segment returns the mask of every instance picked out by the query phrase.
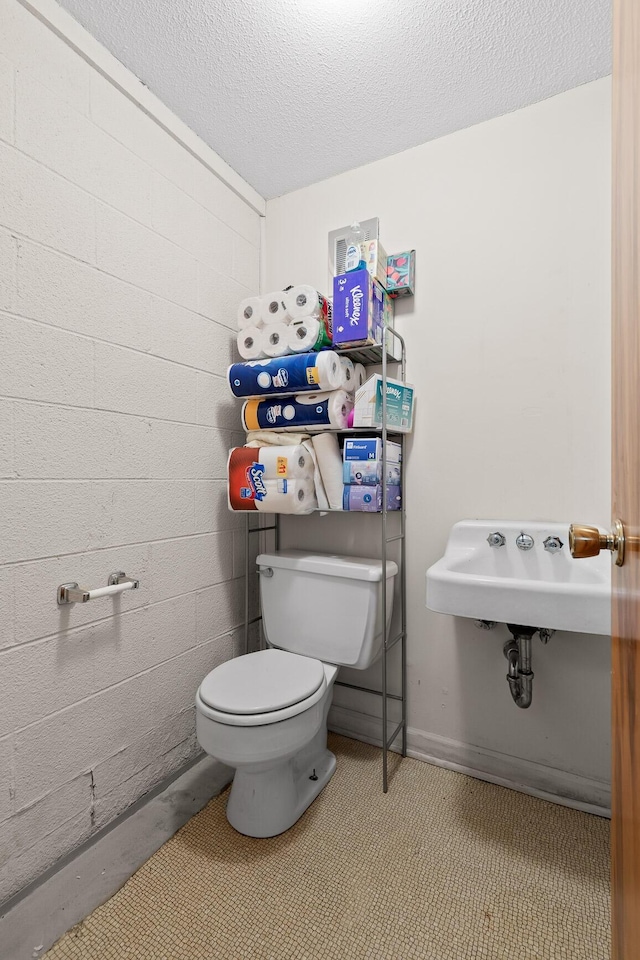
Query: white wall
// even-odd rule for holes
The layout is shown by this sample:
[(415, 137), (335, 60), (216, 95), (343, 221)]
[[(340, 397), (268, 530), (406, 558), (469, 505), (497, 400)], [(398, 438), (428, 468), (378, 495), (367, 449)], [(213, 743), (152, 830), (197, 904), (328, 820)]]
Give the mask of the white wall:
[[(547, 647), (534, 643), (534, 700), (530, 711), (519, 711), (510, 698), (502, 649), (506, 627), (484, 635), (467, 622), (425, 610), (425, 570), (442, 554), (451, 524), (465, 517), (578, 520), (609, 524), (609, 478), (610, 82), (606, 78), (522, 110), (372, 164), (267, 203), (267, 287), (305, 281), (327, 288), (327, 232), (358, 217), (380, 216), (382, 240), (389, 252), (417, 248), (417, 296), (398, 305), (398, 327), (408, 343), (408, 379), (417, 386), (417, 416), (409, 453), (406, 492), (408, 520), (408, 661), (410, 742), (415, 753), (458, 762), (537, 787), (605, 804), (609, 774), (609, 644), (602, 638), (558, 633)], [(375, 544), (373, 517), (287, 519), (285, 543), (348, 548), (362, 555)], [(378, 701), (337, 690), (335, 702), (377, 715)], [(378, 727), (334, 709), (334, 723), (373, 734)]]
[[(224, 478), (227, 447), (238, 439), (238, 406), (228, 400), (225, 379), (237, 301), (259, 288), (259, 215), (184, 147), (15, 0), (0, 0), (0, 787), (0, 900), (12, 894), (195, 754), (193, 698), (203, 674), (234, 652), (243, 609), (239, 523), (226, 507)], [(58, 609), (55, 587), (66, 580), (97, 587), (117, 568), (141, 579), (141, 589), (118, 598)]]

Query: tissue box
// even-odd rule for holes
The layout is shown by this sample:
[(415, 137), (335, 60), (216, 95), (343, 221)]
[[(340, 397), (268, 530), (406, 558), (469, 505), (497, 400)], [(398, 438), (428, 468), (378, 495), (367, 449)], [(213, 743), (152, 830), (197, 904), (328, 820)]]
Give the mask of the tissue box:
[[(346, 485), (343, 489), (343, 510), (348, 511), (373, 512), (382, 512), (382, 505), (383, 488), (381, 485), (369, 486)], [(399, 510), (401, 506), (401, 490), (399, 486), (387, 486), (387, 510)]]
[[(349, 485), (373, 485), (382, 484), (383, 480), (382, 465), (382, 460), (373, 460), (355, 461), (351, 460), (343, 462), (343, 483)], [(399, 463), (387, 463), (386, 475), (388, 485), (398, 486), (401, 481), (401, 468)]]
[(380, 283), (383, 288), (386, 284), (388, 257), (379, 240), (373, 239), (361, 243), (362, 258), (366, 265), (367, 270), (372, 277)]
[[(382, 461), (382, 441), (380, 437), (365, 438), (348, 438), (344, 440), (343, 455), (343, 461)], [(402, 449), (401, 444), (388, 440), (386, 452), (387, 462), (396, 464), (402, 462)]]
[(381, 342), (383, 325), (392, 319), (392, 305), (381, 285), (373, 279), (368, 270), (364, 269), (334, 277), (333, 324), (333, 342), (336, 347), (373, 345)]
[(387, 258), (386, 271), (386, 277), (384, 285), (389, 297), (394, 299), (407, 296), (413, 296), (415, 291), (415, 249), (392, 255)]
[[(387, 428), (403, 433), (412, 432), (413, 422), (414, 386), (387, 377)], [(354, 427), (382, 427), (382, 376), (376, 373), (356, 391), (353, 422)]]

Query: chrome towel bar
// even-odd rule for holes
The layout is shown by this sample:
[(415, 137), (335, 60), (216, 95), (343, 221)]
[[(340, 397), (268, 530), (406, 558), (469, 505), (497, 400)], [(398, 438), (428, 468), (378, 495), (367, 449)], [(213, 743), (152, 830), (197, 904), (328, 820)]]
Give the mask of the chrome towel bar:
[(72, 604), (78, 602), (84, 603), (101, 597), (117, 595), (125, 591), (139, 588), (140, 580), (129, 578), (123, 571), (117, 571), (110, 574), (107, 586), (90, 590), (79, 586), (77, 582), (64, 583), (57, 588), (57, 601), (58, 605)]

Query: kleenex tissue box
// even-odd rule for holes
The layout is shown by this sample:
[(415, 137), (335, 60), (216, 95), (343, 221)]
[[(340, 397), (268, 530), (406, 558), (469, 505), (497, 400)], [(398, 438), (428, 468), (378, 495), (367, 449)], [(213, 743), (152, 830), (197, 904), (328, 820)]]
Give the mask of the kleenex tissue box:
[[(345, 438), (343, 452), (343, 461), (378, 461), (382, 462), (382, 441), (380, 437), (360, 437), (356, 438)], [(388, 463), (399, 464), (402, 460), (402, 449), (401, 444), (391, 441), (387, 441), (386, 457)]]
[(335, 346), (358, 346), (373, 345), (381, 342), (383, 325), (389, 324), (393, 316), (391, 303), (382, 287), (370, 274), (367, 269), (363, 269), (334, 277), (333, 324), (333, 341)]
[(388, 259), (389, 259), (379, 239), (365, 241), (360, 244), (362, 253), (362, 258), (366, 264), (367, 269), (371, 276), (381, 284), (384, 289), (387, 275)]
[(401, 297), (413, 296), (415, 291), (415, 249), (392, 255), (387, 258), (385, 288), (389, 296), (394, 299)]
[[(403, 433), (412, 432), (413, 422), (414, 392), (413, 386), (391, 378), (387, 378), (387, 428)], [(382, 427), (382, 377), (378, 373), (370, 378), (356, 391), (353, 422), (354, 427)]]
[[(383, 487), (381, 485), (369, 486), (346, 485), (343, 489), (343, 510), (350, 511), (373, 512), (382, 512)], [(399, 510), (401, 506), (401, 491), (399, 486), (387, 486), (387, 510)]]

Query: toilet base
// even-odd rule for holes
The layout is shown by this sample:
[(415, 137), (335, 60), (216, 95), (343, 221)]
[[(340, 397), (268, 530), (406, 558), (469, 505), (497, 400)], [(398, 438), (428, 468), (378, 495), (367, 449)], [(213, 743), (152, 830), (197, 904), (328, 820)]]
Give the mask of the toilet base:
[(307, 749), (280, 764), (241, 768), (236, 771), (226, 809), (227, 820), (241, 834), (258, 838), (272, 837), (285, 832), (300, 818), (331, 778), (336, 768), (336, 757), (326, 748), (310, 756)]

